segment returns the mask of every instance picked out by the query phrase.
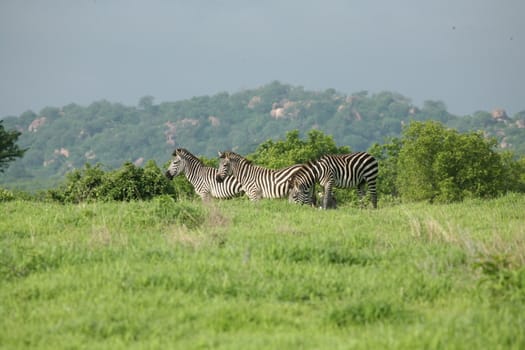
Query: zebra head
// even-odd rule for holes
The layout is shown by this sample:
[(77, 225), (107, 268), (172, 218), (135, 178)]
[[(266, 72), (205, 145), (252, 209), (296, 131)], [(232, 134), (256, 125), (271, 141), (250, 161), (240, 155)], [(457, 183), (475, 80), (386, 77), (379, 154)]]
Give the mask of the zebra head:
[(316, 198), (314, 192), (315, 187), (309, 184), (302, 181), (300, 176), (293, 176), (289, 181), (290, 190), (289, 193), (289, 202), (292, 203), (304, 204), (314, 206), (316, 205)]
[(169, 166), (165, 174), (166, 177), (171, 180), (174, 177), (178, 175), (183, 172), (185, 167), (185, 163), (183, 159), (179, 153), (183, 150), (179, 149), (177, 149), (172, 153), (173, 157), (174, 157)]
[(220, 183), (224, 181), (227, 176), (231, 176), (232, 174), (232, 169), (230, 157), (230, 152), (224, 151), (226, 152), (220, 152), (219, 150), (218, 154), (219, 158), (219, 165), (218, 170), (216, 176), (216, 181)]

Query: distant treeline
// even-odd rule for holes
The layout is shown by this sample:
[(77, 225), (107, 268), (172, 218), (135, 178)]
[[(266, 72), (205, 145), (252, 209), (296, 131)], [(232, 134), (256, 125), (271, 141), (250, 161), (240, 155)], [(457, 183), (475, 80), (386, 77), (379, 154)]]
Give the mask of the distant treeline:
[[(496, 139), (488, 139), (480, 132), (461, 133), (446, 127), (441, 122), (428, 121), (424, 122), (413, 122), (403, 130), (401, 138), (393, 138), (385, 144), (375, 144), (368, 150), (379, 162), (378, 192), (380, 205), (398, 202), (422, 201), (444, 203), (461, 201), (467, 198), (493, 198), (511, 192), (525, 192), (525, 156), (516, 161), (510, 151), (498, 152), (494, 149)], [(97, 201), (116, 201), (146, 200), (161, 196), (168, 196), (173, 200), (196, 197), (194, 189), (182, 174), (170, 181), (164, 175), (164, 169), (158, 166), (153, 160), (149, 160), (143, 168), (126, 161), (120, 169), (104, 170), (101, 164), (92, 166), (88, 163), (81, 169), (77, 169), (67, 174), (63, 182), (55, 188), (40, 192), (36, 198), (64, 203), (75, 203)], [(300, 138), (298, 130), (287, 132), (285, 139), (269, 140), (259, 145), (256, 151), (246, 156), (255, 164), (269, 168), (279, 168), (316, 159), (325, 154), (350, 153), (349, 147), (338, 147), (332, 137), (317, 130), (310, 130), (306, 138)], [(356, 192), (345, 189), (336, 189), (335, 195), (339, 204), (357, 203)], [(18, 195), (0, 189), (0, 201), (14, 199)], [(209, 166), (217, 166), (217, 158), (202, 157), (202, 161)]]
[(352, 151), (368, 150), (372, 145), (387, 143), (390, 138), (400, 137), (403, 129), (413, 121), (433, 120), (461, 132), (481, 131), (485, 137), (495, 137), (495, 149), (512, 151), (516, 158), (525, 155), (525, 110), (509, 117), (504, 110), (480, 111), (468, 116), (458, 116), (448, 113), (445, 104), (439, 101), (425, 101), (422, 106), (414, 106), (408, 98), (393, 92), (369, 93), (364, 91), (349, 95), (342, 94), (333, 89), (322, 91), (308, 91), (303, 88), (280, 83), (276, 81), (256, 89), (244, 90), (233, 94), (221, 93), (211, 96), (195, 97), (185, 101), (156, 103), (151, 96), (142, 97), (136, 106), (127, 106), (102, 100), (85, 107), (74, 104), (61, 107), (47, 107), (38, 112), (28, 111), (17, 117), (8, 117), (3, 120), (6, 130), (15, 129), (22, 133), (18, 142), (19, 146), (28, 150), (22, 159), (13, 162), (0, 178), (0, 186), (30, 190), (54, 187), (63, 180), (66, 173), (83, 168), (85, 164), (102, 164), (108, 169), (117, 169), (127, 162), (142, 167), (150, 159), (161, 165), (168, 161), (174, 147), (183, 147), (200, 156), (214, 157), (218, 150), (233, 150), (241, 154), (252, 154), (259, 145), (268, 140), (283, 139), (289, 130), (298, 130), (300, 136), (306, 136), (310, 130), (315, 129), (331, 136), (337, 145), (349, 147)]

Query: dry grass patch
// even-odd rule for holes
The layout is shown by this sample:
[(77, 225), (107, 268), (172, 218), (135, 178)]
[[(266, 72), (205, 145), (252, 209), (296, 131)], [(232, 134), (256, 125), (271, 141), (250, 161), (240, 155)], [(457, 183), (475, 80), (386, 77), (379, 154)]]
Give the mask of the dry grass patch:
[(104, 225), (105, 226), (93, 226), (88, 241), (88, 246), (92, 248), (102, 248), (113, 245), (126, 246), (128, 243), (128, 239), (127, 235), (119, 233), (112, 232), (108, 227)]
[(182, 245), (186, 247), (194, 248), (198, 248), (203, 245), (206, 238), (203, 234), (196, 230), (191, 230), (183, 225), (172, 225), (167, 229), (167, 233), (165, 234), (166, 242), (170, 245)]

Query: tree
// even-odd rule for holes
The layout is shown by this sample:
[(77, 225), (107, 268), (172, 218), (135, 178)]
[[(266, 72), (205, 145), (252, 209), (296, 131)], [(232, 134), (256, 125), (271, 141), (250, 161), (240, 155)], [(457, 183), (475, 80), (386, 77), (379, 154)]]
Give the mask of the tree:
[(99, 200), (106, 201), (116, 200), (117, 201), (148, 200), (156, 196), (163, 195), (167, 195), (177, 199), (177, 190), (169, 180), (163, 175), (162, 171), (153, 160), (149, 160), (144, 168), (140, 168), (129, 162), (124, 163), (121, 168), (111, 171), (105, 172), (100, 163), (92, 166), (88, 163), (84, 164), (84, 168), (80, 169), (76, 169), (66, 175), (66, 181), (56, 189), (49, 190), (48, 194), (51, 199), (64, 203), (76, 203)]
[(140, 109), (147, 112), (155, 112), (154, 99), (154, 97), (149, 95), (145, 96), (144, 96), (139, 100), (138, 105), (139, 109)]
[(20, 149), (16, 142), (21, 133), (17, 131), (6, 131), (3, 126), (3, 120), (0, 120), (0, 173), (3, 173), (6, 168), (8, 167), (8, 163), (13, 161), (17, 158), (21, 158), (23, 156), (27, 149)]
[(396, 184), (396, 180), (398, 176), (398, 159), (402, 144), (400, 138), (391, 138), (388, 142), (382, 145), (376, 143), (367, 151), (375, 157), (379, 164), (379, 171), (377, 189), (378, 194), (382, 197), (386, 195), (396, 197), (398, 196), (398, 192)]
[(451, 115), (447, 112), (447, 109), (445, 103), (441, 101), (434, 101), (428, 100), (424, 102), (423, 107), (421, 111), (425, 119), (436, 120), (443, 122), (447, 122), (450, 118)]
[(436, 122), (425, 123), (419, 122), (412, 122), (409, 127), (404, 130), (402, 141), (403, 145), (398, 158), (398, 170), (397, 187), (402, 197), (412, 200), (420, 200), (433, 198), (437, 195), (436, 182), (432, 168), (435, 155), (439, 153), (442, 142), (444, 128), (440, 123)]
[(300, 139), (298, 130), (291, 130), (286, 135), (286, 139), (277, 141), (269, 140), (263, 142), (249, 158), (259, 165), (271, 168), (280, 168), (291, 165), (306, 162), (317, 158), (324, 154), (349, 153), (350, 149), (344, 146), (338, 147), (332, 137), (325, 134), (318, 130), (310, 130), (306, 141)]
[(402, 198), (406, 200), (425, 200), (443, 202), (457, 201), (471, 197), (493, 197), (509, 190), (508, 181), (512, 174), (507, 170), (516, 168), (507, 165), (508, 159), (504, 161), (501, 155), (494, 150), (496, 143), (495, 139), (486, 139), (481, 132), (474, 132), (462, 134), (455, 130), (445, 128), (441, 123), (434, 121), (413, 122), (404, 130), (402, 140), (402, 147), (399, 153), (397, 168), (397, 187)]

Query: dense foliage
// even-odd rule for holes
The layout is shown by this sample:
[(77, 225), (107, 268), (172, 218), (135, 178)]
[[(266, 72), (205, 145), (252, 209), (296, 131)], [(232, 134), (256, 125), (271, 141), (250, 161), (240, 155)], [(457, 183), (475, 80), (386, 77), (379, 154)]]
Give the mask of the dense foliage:
[(15, 200), (15, 196), (12, 191), (7, 190), (2, 188), (0, 188), (0, 202)]
[[(164, 177), (163, 172), (151, 159), (143, 169), (127, 161), (120, 169), (104, 171), (102, 164), (91, 165), (87, 162), (83, 169), (76, 169), (66, 175), (64, 184), (48, 191), (48, 197), (63, 203), (76, 203), (97, 200), (134, 200), (149, 199), (157, 195), (168, 195), (173, 197), (196, 198), (192, 185), (188, 182), (182, 173), (170, 182)], [(326, 153), (349, 153), (348, 147), (337, 147), (332, 137), (315, 130), (309, 131), (307, 140), (302, 140), (299, 136), (299, 132), (295, 130), (287, 133), (285, 140), (269, 140), (259, 146), (256, 151), (247, 156), (257, 164), (271, 168), (278, 168), (315, 159)], [(212, 159), (201, 157), (204, 165), (215, 167), (219, 164), (216, 158)]]
[(471, 197), (482, 198), (490, 198), (511, 191), (516, 191), (520, 189), (519, 179), (514, 171), (518, 165), (513, 165), (509, 167), (505, 156), (494, 150), (496, 143), (495, 139), (487, 139), (479, 132), (466, 133), (462, 134), (454, 130), (445, 128), (441, 123), (429, 121), (424, 123), (420, 122), (414, 122), (403, 132), (402, 143), (397, 164), (398, 168), (397, 181), (398, 190), (402, 198), (406, 200), (425, 200), (447, 202), (460, 200)]
[(287, 133), (285, 139), (275, 141), (270, 139), (258, 146), (255, 152), (251, 155), (251, 159), (257, 164), (266, 167), (276, 169), (295, 164), (304, 163), (316, 159), (325, 154), (342, 154), (351, 152), (348, 146), (344, 146), (338, 147), (332, 137), (324, 134), (319, 130), (309, 130), (306, 141), (301, 139), (298, 130), (294, 130)]
[[(496, 152), (494, 139), (485, 137), (480, 132), (460, 133), (435, 121), (415, 122), (405, 127), (400, 138), (393, 138), (383, 145), (375, 144), (367, 151), (379, 161), (378, 193), (381, 202), (401, 201), (455, 202), (468, 198), (491, 198), (510, 192), (525, 192), (525, 156), (517, 161), (510, 152)], [(48, 191), (44, 197), (64, 203), (75, 203), (98, 200), (113, 200), (124, 201), (149, 199), (161, 195), (167, 195), (175, 199), (179, 198), (192, 199), (196, 197), (193, 187), (182, 174), (170, 181), (163, 175), (169, 161), (161, 169), (150, 159), (144, 168), (126, 162), (117, 170), (104, 170), (101, 164), (91, 165), (87, 162), (83, 168), (74, 170), (67, 174), (62, 184)], [(285, 139), (269, 140), (263, 143), (252, 153), (246, 156), (256, 164), (275, 169), (316, 159), (324, 154), (350, 153), (347, 146), (338, 147), (332, 137), (317, 130), (311, 130), (306, 139), (301, 139), (298, 130), (287, 132)], [(335, 197), (339, 204), (357, 202), (356, 191), (335, 188)], [(21, 197), (3, 189), (0, 193), (0, 200), (6, 201)], [(207, 166), (217, 167), (217, 158), (200, 157)], [(320, 186), (315, 193), (322, 193)]]
[(149, 161), (144, 168), (138, 167), (129, 162), (124, 164), (120, 169), (105, 172), (100, 164), (93, 166), (86, 164), (85, 168), (73, 171), (66, 176), (66, 182), (57, 188), (48, 191), (50, 198), (63, 203), (75, 203), (98, 200), (106, 201), (111, 200), (123, 201), (140, 200), (146, 200), (161, 195), (168, 195), (176, 198), (177, 193), (175, 188), (163, 174), (154, 161)]
[[(445, 127), (442, 123), (434, 121), (413, 122), (405, 127), (400, 138), (393, 138), (383, 145), (375, 144), (368, 151), (378, 159), (380, 172), (378, 183), (378, 194), (384, 200), (400, 199), (406, 201), (454, 202), (469, 198), (490, 198), (509, 192), (525, 192), (525, 156), (517, 162), (510, 152), (496, 152), (496, 139), (486, 137), (480, 132), (462, 133)], [(276, 168), (315, 159), (323, 154), (351, 152), (347, 147), (337, 147), (332, 137), (315, 130), (309, 132), (308, 140), (300, 140), (297, 131), (289, 132), (284, 140), (270, 140), (260, 145), (251, 157), (258, 164)], [(357, 200), (355, 193), (344, 190), (335, 190), (338, 204)]]
[[(436, 120), (461, 132), (483, 131), (487, 136), (495, 137), (499, 148), (513, 151), (518, 155), (525, 155), (525, 110), (508, 117), (503, 110), (496, 113), (480, 111), (468, 116), (456, 116), (447, 112), (446, 105), (439, 101), (425, 101), (421, 107), (413, 105), (409, 98), (393, 92), (368, 93), (364, 91), (346, 95), (331, 89), (323, 91), (308, 91), (299, 87), (274, 82), (264, 86), (231, 94), (226, 93), (197, 97), (185, 101), (155, 103), (152, 96), (142, 97), (136, 106), (127, 106), (102, 100), (87, 106), (72, 104), (61, 107), (47, 107), (38, 112), (28, 111), (17, 117), (8, 117), (3, 121), (7, 129), (21, 132), (18, 144), (23, 148), (29, 148), (24, 157), (14, 162), (0, 178), (0, 184), (9, 188), (34, 189), (54, 187), (68, 171), (82, 168), (85, 163), (95, 164), (100, 163), (109, 169), (116, 169), (129, 160), (139, 167), (150, 159), (162, 164), (167, 161), (174, 147), (183, 147), (198, 155), (215, 158), (217, 151), (230, 149), (242, 154), (250, 154), (268, 140), (283, 139), (290, 130), (298, 130), (302, 138), (314, 129), (332, 137), (336, 144), (358, 151), (366, 150), (375, 143), (382, 144), (386, 139), (400, 137), (403, 127), (413, 121)], [(287, 155), (282, 163), (289, 161), (295, 155)], [(312, 156), (307, 152), (298, 158)]]
[(413, 122), (403, 130), (402, 137), (392, 139), (383, 145), (375, 144), (369, 151), (380, 161), (378, 191), (383, 198), (397, 198), (407, 201), (451, 202), (460, 201), (466, 198), (490, 198), (509, 192), (525, 192), (525, 156), (517, 161), (511, 152), (496, 152), (495, 147), (496, 141), (492, 138), (486, 138), (480, 132), (460, 133), (437, 122)]
[(0, 173), (3, 173), (8, 166), (8, 163), (13, 161), (17, 158), (22, 157), (26, 151), (25, 149), (21, 149), (16, 143), (18, 139), (18, 137), (22, 134), (18, 131), (6, 131), (3, 125), (3, 120), (0, 120)]

